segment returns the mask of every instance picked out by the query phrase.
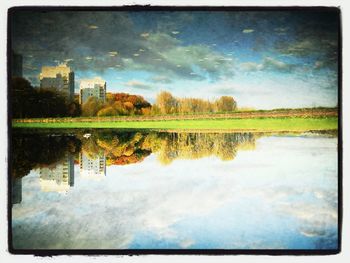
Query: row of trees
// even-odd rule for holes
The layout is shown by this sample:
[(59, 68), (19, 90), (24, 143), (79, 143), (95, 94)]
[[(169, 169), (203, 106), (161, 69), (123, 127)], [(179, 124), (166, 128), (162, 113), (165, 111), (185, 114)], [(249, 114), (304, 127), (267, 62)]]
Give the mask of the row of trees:
[(55, 117), (62, 117), (69, 116), (71, 117), (80, 116), (81, 112), (79, 103), (76, 101), (71, 101), (67, 100), (65, 95), (61, 93), (54, 89), (34, 88), (26, 79), (18, 77), (12, 78), (12, 90), (11, 88), (12, 96), (12, 116), (16, 118)]
[(152, 111), (153, 113), (168, 114), (181, 113), (179, 114), (197, 113), (220, 112), (226, 112), (233, 111), (237, 108), (237, 104), (233, 97), (229, 96), (223, 96), (213, 102), (206, 100), (195, 98), (177, 98), (173, 96), (170, 92), (163, 91), (158, 94), (155, 105), (153, 105)]
[(94, 97), (90, 97), (87, 102), (82, 105), (82, 116), (101, 116), (136, 115), (149, 115), (151, 111), (151, 104), (145, 100), (142, 96), (135, 95), (131, 95), (126, 93), (108, 93), (105, 104)]
[(17, 118), (50, 117), (64, 117), (68, 116), (72, 117), (83, 116), (117, 116), (140, 115), (175, 114), (207, 113), (214, 112), (227, 112), (234, 111), (237, 106), (236, 102), (233, 97), (227, 96), (223, 96), (213, 102), (206, 100), (195, 98), (176, 98), (169, 92), (163, 91), (159, 93), (156, 99), (156, 103), (152, 105), (141, 96), (124, 93), (107, 93), (106, 101), (104, 102), (94, 97), (90, 97), (87, 102), (80, 106), (77, 95), (73, 101), (67, 100), (65, 95), (54, 89), (34, 88), (25, 78), (16, 77), (12, 79), (12, 117)]
[(163, 91), (158, 94), (155, 105), (152, 105), (141, 96), (124, 93), (117, 93), (115, 94), (111, 93), (107, 94), (107, 99), (105, 103), (103, 103), (92, 96), (86, 103), (82, 105), (82, 112), (83, 116), (107, 116), (130, 115), (146, 115), (169, 114), (173, 114), (177, 113), (184, 114), (199, 113), (222, 112), (228, 112), (236, 110), (237, 104), (233, 97), (229, 96), (223, 96), (213, 102), (197, 98), (175, 98), (170, 92)]

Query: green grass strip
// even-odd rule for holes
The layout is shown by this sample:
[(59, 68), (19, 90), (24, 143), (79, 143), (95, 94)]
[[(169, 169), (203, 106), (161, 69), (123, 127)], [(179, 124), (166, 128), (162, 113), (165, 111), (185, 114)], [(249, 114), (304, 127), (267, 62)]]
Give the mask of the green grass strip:
[(13, 122), (13, 127), (16, 128), (106, 128), (141, 129), (164, 130), (208, 130), (236, 130), (259, 131), (299, 131), (322, 130), (334, 130), (338, 129), (338, 117), (307, 118), (297, 117), (290, 117), (288, 118), (269, 118), (235, 119), (197, 120), (187, 120), (141, 121), (125, 121), (103, 122), (66, 122), (44, 123), (39, 122), (25, 123)]

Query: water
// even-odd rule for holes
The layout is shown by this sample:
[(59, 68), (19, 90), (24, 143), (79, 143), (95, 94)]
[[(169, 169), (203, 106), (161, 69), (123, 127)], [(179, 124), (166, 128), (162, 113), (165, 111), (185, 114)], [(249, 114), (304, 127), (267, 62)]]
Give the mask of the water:
[(38, 249), (174, 249), (179, 248), (192, 249), (337, 249), (338, 232), (338, 218), (337, 137), (328, 135), (281, 135), (241, 133), (237, 134), (192, 134), (92, 131), (89, 139), (83, 136), (86, 131), (78, 131), (73, 134), (39, 134), (15, 133), (13, 137), (12, 224), (13, 244), (15, 248)]

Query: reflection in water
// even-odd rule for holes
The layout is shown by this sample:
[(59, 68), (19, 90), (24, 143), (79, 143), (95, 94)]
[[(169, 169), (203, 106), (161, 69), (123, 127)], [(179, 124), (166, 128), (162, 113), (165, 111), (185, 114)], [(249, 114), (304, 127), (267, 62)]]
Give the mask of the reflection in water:
[(156, 143), (150, 146), (152, 150), (157, 152), (159, 161), (164, 164), (169, 164), (176, 159), (197, 159), (214, 155), (218, 157), (222, 160), (233, 160), (235, 157), (238, 150), (249, 149), (253, 150), (255, 146), (255, 138), (253, 134), (249, 133), (238, 134), (226, 133), (215, 134), (205, 133), (164, 133), (152, 142), (156, 141)]
[[(133, 132), (115, 133), (103, 131), (94, 133), (90, 138), (84, 138), (83, 134), (54, 136), (42, 134), (15, 134), (13, 141), (14, 142), (13, 177), (13, 195), (12, 200), (13, 204), (21, 202), (21, 177), (29, 173), (30, 169), (39, 168), (41, 190), (45, 192), (55, 192), (66, 193), (74, 184), (74, 158), (81, 147), (78, 161), (80, 169), (80, 176), (89, 179), (95, 179), (99, 180), (106, 176), (106, 165), (124, 165), (142, 162), (150, 153), (155, 153), (160, 163), (168, 166), (174, 159), (197, 159), (214, 155), (223, 160), (233, 160), (238, 150), (253, 150), (255, 146), (255, 136), (251, 133), (221, 133), (217, 134), (211, 133), (149, 133)], [(38, 155), (32, 156), (31, 152), (35, 148)]]
[(22, 178), (12, 178), (12, 197), (11, 202), (12, 200), (12, 205), (15, 204), (21, 203), (22, 199)]
[(220, 133), (218, 134), (210, 133), (134, 133), (124, 133), (106, 134), (102, 133), (96, 134), (88, 140), (83, 141), (83, 150), (87, 155), (94, 156), (99, 155), (102, 151), (107, 157), (107, 165), (121, 165), (141, 162), (152, 153), (156, 153), (159, 161), (163, 164), (169, 164), (176, 159), (196, 159), (206, 157), (213, 155), (217, 156), (222, 160), (230, 160), (234, 159), (238, 150), (248, 149), (253, 150), (255, 146), (255, 136), (250, 133), (244, 133), (240, 134), (234, 133)]
[(12, 204), (21, 203), (21, 178), (29, 173), (31, 169), (39, 168), (41, 190), (45, 192), (55, 192), (66, 193), (74, 184), (74, 158), (79, 164), (81, 177), (100, 180), (106, 176), (106, 165), (124, 165), (142, 162), (148, 156), (152, 153), (156, 154), (159, 162), (164, 165), (170, 165), (174, 159), (195, 159), (207, 157), (213, 155), (218, 157), (222, 160), (233, 160), (238, 150), (254, 150), (256, 135), (249, 133), (221, 133), (217, 134), (211, 133), (162, 133), (120, 132), (100, 131), (92, 134), (88, 139), (81, 132), (74, 135), (59, 134), (55, 135), (47, 134), (15, 134), (13, 138), (14, 151), (12, 162), (13, 188)]
[(106, 174), (106, 159), (104, 154), (103, 153), (92, 156), (87, 154), (84, 151), (80, 153), (79, 164), (80, 162), (80, 176), (90, 179), (96, 179), (98, 180), (103, 178)]
[(70, 153), (66, 153), (64, 157), (60, 163), (55, 163), (52, 165), (47, 165), (49, 166), (39, 168), (40, 180), (41, 190), (45, 192), (58, 192), (63, 193), (67, 192), (70, 188), (74, 186), (74, 161), (73, 157)]
[(55, 136), (51, 135), (34, 133), (21, 133), (17, 134), (13, 134), (12, 142), (11, 169), (12, 177), (16, 178), (20, 178), (27, 175), (31, 169), (49, 166), (55, 163), (60, 163), (65, 157), (67, 152), (73, 155), (79, 154), (81, 146), (81, 141), (75, 136), (63, 134), (59, 136)]
[(337, 138), (324, 136), (267, 136), (248, 133), (177, 133), (89, 131), (92, 135), (84, 139), (84, 131), (79, 131), (74, 134), (13, 134), (12, 181), (12, 210), (13, 240), (15, 248), (82, 248), (86, 249), (111, 248), (197, 248), (254, 249), (258, 248), (331, 249), (337, 247)]

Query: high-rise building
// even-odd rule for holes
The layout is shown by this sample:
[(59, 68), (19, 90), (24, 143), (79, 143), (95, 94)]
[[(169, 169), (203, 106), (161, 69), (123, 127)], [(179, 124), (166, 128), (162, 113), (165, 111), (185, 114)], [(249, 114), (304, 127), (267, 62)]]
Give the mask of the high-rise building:
[(63, 193), (67, 192), (70, 188), (74, 186), (74, 158), (72, 154), (67, 153), (63, 161), (51, 167), (40, 168), (39, 172), (40, 176), (40, 180), (41, 190), (45, 192), (58, 192)]
[(71, 100), (75, 99), (74, 98), (74, 72), (65, 64), (61, 64), (57, 66), (43, 66), (40, 75), (40, 87), (43, 88), (54, 88), (64, 93)]
[(87, 79), (81, 80), (80, 85), (80, 95), (79, 100), (80, 104), (82, 104), (86, 102), (90, 97), (95, 97), (100, 100), (104, 102), (105, 102), (106, 98), (106, 81), (99, 77), (96, 77), (92, 79)]
[(12, 49), (11, 54), (11, 77), (22, 77), (23, 75), (23, 57), (22, 55), (15, 53)]
[(92, 158), (92, 157), (81, 151), (80, 156), (80, 161), (79, 159), (80, 167), (80, 176), (84, 178), (95, 179), (99, 180), (100, 179), (104, 178), (106, 174), (106, 159), (104, 154), (97, 155)]

